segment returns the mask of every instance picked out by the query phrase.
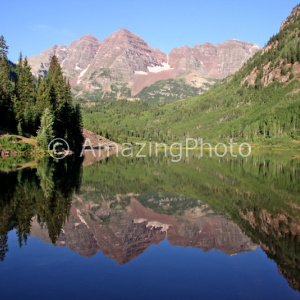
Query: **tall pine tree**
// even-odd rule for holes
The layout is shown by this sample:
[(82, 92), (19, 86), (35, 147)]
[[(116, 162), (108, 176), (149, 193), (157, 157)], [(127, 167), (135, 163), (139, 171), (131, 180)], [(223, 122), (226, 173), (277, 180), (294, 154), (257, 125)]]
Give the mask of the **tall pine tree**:
[(1, 36), (0, 39), (0, 126), (10, 128), (14, 126), (13, 118), (14, 120), (13, 113), (12, 105), (13, 89), (12, 84), (10, 80), (10, 73), (7, 59), (8, 47), (3, 36)]
[(19, 64), (17, 70), (16, 94), (17, 98), (16, 97), (14, 104), (14, 108), (16, 117), (18, 124), (20, 121), (23, 125), (24, 132), (29, 132), (33, 134), (37, 131), (36, 125), (34, 105), (35, 104), (34, 91), (34, 85), (30, 67), (26, 57), (23, 61), (22, 56), (20, 56)]
[(0, 59), (5, 58), (3, 59), (7, 60), (7, 56), (9, 47), (7, 45), (3, 35), (1, 35), (0, 38)]
[(45, 149), (47, 149), (49, 144), (54, 137), (53, 128), (54, 121), (54, 117), (50, 109), (46, 108), (43, 115), (41, 119), (41, 124), (39, 129), (37, 132), (37, 144), (40, 148)]
[(72, 100), (71, 87), (69, 82), (64, 76), (60, 65), (56, 56), (53, 56), (50, 63), (49, 69), (46, 80), (49, 91), (49, 94), (51, 106), (54, 112), (54, 123), (53, 127), (55, 136), (66, 139), (70, 146), (73, 151), (78, 150), (81, 148), (83, 142), (81, 113), (79, 107), (73, 107)]

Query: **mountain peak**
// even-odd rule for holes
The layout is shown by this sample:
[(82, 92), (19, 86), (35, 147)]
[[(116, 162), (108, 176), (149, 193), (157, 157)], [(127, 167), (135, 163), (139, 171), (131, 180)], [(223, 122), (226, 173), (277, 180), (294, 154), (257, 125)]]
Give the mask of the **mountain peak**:
[(86, 39), (90, 39), (97, 40), (97, 38), (90, 33), (88, 34), (83, 36), (79, 38), (79, 40)]
[(113, 32), (109, 37), (114, 37), (133, 38), (142, 39), (139, 36), (130, 31), (123, 27), (117, 31)]
[(123, 27), (117, 32), (122, 33), (135, 35), (134, 33)]

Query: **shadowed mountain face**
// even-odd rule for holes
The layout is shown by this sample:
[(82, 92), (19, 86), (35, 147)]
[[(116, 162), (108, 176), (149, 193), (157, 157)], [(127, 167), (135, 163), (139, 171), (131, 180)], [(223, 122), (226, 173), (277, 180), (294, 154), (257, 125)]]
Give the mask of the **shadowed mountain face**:
[[(121, 201), (124, 197), (131, 203), (123, 209), (110, 209), (112, 200), (106, 199), (101, 208), (90, 201), (86, 201), (84, 195), (79, 198), (75, 196), (69, 219), (63, 227), (62, 232), (56, 243), (59, 246), (68, 246), (70, 250), (78, 253), (83, 256), (90, 257), (101, 251), (104, 254), (120, 264), (124, 264), (132, 260), (141, 254), (152, 245), (156, 245), (166, 239), (174, 246), (201, 248), (206, 252), (213, 249), (220, 250), (228, 255), (254, 250), (258, 248), (237, 226), (220, 215), (215, 215), (206, 205), (199, 203), (199, 207), (193, 209), (182, 216), (165, 215), (156, 213), (152, 210), (141, 205), (134, 195), (128, 195), (124, 196), (118, 195), (113, 198)], [(32, 225), (31, 236), (39, 237), (50, 244), (46, 227), (37, 223), (36, 217)], [(181, 201), (188, 201), (188, 199), (181, 199)]]
[(86, 96), (90, 93), (94, 93), (100, 98), (129, 98), (136, 95), (144, 88), (160, 80), (184, 78), (188, 85), (199, 88), (206, 88), (209, 83), (205, 78), (221, 79), (237, 71), (251, 57), (261, 48), (257, 45), (236, 40), (229, 40), (216, 46), (210, 43), (188, 47), (174, 48), (168, 56), (158, 49), (154, 49), (136, 34), (122, 28), (105, 39), (102, 43), (90, 34), (72, 42), (68, 47), (64, 45), (54, 46), (44, 51), (39, 55), (33, 56), (28, 59), (30, 65), (35, 76), (41, 75), (45, 76), (49, 67), (51, 56), (56, 55), (66, 76), (70, 78), (73, 91), (78, 96)]

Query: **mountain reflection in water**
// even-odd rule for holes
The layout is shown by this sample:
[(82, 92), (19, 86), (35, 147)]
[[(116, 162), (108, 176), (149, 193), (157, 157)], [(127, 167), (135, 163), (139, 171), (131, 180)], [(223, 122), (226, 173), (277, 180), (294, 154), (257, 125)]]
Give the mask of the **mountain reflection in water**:
[[(87, 257), (91, 257), (100, 251), (120, 264), (126, 263), (140, 255), (153, 244), (157, 244), (166, 239), (174, 246), (201, 248), (206, 252), (213, 249), (220, 250), (229, 255), (254, 250), (258, 248), (233, 222), (227, 221), (222, 215), (216, 215), (205, 205), (199, 202), (199, 206), (186, 212), (186, 216), (178, 216), (159, 214), (140, 204), (137, 196), (123, 195), (117, 195), (116, 198), (121, 202), (125, 197), (129, 199), (129, 205), (124, 210), (119, 208), (111, 209), (110, 205), (116, 200), (105, 199), (103, 195), (98, 195), (104, 199), (102, 206), (81, 198), (75, 196), (69, 219), (63, 227), (62, 232), (57, 241), (58, 246), (68, 246), (71, 250)], [(31, 236), (40, 237), (43, 241), (51, 243), (46, 226), (41, 226), (35, 217), (32, 223)], [(179, 201), (189, 201), (187, 199), (177, 196), (161, 199), (166, 202), (175, 199)]]
[(205, 251), (219, 250), (229, 255), (256, 250), (260, 246), (270, 258), (276, 262), (279, 271), (286, 279), (292, 288), (298, 290), (300, 286), (299, 269), (299, 244), (300, 222), (299, 175), (300, 165), (299, 161), (283, 155), (273, 157), (260, 155), (241, 160), (229, 158), (201, 159), (195, 155), (177, 163), (171, 163), (167, 158), (161, 157), (157, 159), (131, 159), (111, 157), (82, 168), (82, 161), (69, 156), (65, 161), (55, 162), (45, 157), (37, 161), (36, 168), (27, 168), (12, 172), (1, 172), (0, 203), (0, 260), (4, 261), (9, 252), (8, 243), (8, 232), (15, 228), (20, 246), (24, 246), (29, 236), (38, 237), (45, 242), (62, 247), (68, 246), (70, 250), (89, 258), (100, 252), (121, 264), (126, 264), (145, 252), (152, 245), (156, 245), (167, 239), (172, 246), (200, 248)]

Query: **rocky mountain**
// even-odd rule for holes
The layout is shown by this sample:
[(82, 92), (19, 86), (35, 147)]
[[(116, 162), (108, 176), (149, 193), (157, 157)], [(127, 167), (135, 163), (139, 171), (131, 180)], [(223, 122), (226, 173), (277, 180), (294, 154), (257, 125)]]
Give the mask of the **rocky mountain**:
[[(134, 195), (116, 195), (116, 199), (108, 199), (102, 194), (104, 200), (101, 206), (93, 201), (87, 201), (86, 197), (81, 195), (80, 198), (75, 196), (69, 219), (64, 226), (56, 244), (61, 247), (68, 246), (70, 250), (87, 257), (91, 257), (100, 251), (120, 264), (125, 264), (140, 255), (153, 244), (158, 244), (167, 238), (172, 246), (202, 248), (205, 252), (213, 249), (222, 251), (228, 255), (254, 250), (258, 248), (237, 226), (220, 215), (216, 215), (204, 204), (187, 211), (184, 216), (178, 216), (159, 214), (141, 204)], [(46, 226), (35, 219), (32, 223), (31, 235), (40, 238), (46, 242), (51, 244)], [(111, 209), (112, 202), (117, 199), (120, 204), (125, 198), (129, 198), (129, 205), (124, 209)], [(164, 199), (165, 202), (171, 199)]]
[(222, 79), (235, 72), (251, 57), (261, 48), (257, 45), (236, 40), (228, 40), (222, 44), (218, 43), (216, 47), (211, 43), (206, 43), (203, 45), (196, 45), (193, 47), (186, 46), (179, 48), (174, 48), (169, 55), (170, 66), (175, 70), (178, 75), (192, 71), (200, 77), (206, 77), (218, 79)]
[[(71, 43), (68, 47), (64, 45), (54, 46), (44, 51), (39, 55), (30, 57), (28, 61), (35, 76), (45, 76), (48, 70), (50, 58), (56, 54), (66, 76), (70, 78), (74, 94), (78, 97), (90, 98), (90, 94), (97, 98), (113, 99), (126, 98), (140, 99), (136, 95), (145, 88), (160, 80), (179, 79), (185, 79), (184, 83), (196, 88), (192, 93), (200, 93), (207, 89), (213, 82), (205, 78), (221, 79), (236, 71), (261, 48), (257, 45), (235, 40), (229, 40), (216, 46), (210, 43), (188, 47), (175, 48), (167, 55), (158, 49), (154, 49), (136, 34), (122, 28), (105, 39), (102, 43), (90, 34), (83, 37)], [(186, 96), (181, 90), (185, 89), (184, 84), (178, 91), (174, 92), (172, 87), (167, 93), (169, 97), (171, 92), (175, 93), (171, 98), (181, 98)]]
[(43, 51), (40, 55), (33, 56), (28, 58), (28, 61), (31, 67), (33, 75), (38, 76), (46, 76), (50, 64), (50, 60), (53, 55), (56, 55), (61, 65), (65, 75), (70, 78), (79, 77), (82, 70), (86, 69), (89, 64), (93, 59), (101, 44), (95, 37), (90, 34), (80, 38), (79, 40), (71, 42), (71, 43), (68, 47), (64, 45), (55, 45), (48, 49)]

